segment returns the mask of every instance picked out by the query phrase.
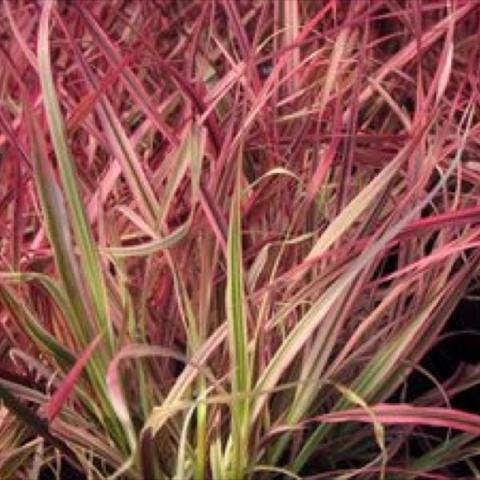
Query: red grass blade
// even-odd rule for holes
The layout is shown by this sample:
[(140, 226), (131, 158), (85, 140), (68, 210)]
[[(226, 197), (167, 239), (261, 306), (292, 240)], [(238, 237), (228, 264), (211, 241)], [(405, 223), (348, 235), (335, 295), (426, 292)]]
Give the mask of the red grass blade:
[(51, 423), (60, 412), (63, 406), (73, 391), (87, 363), (102, 339), (102, 334), (99, 334), (90, 344), (79, 357), (55, 393), (49, 401), (46, 407), (48, 421)]

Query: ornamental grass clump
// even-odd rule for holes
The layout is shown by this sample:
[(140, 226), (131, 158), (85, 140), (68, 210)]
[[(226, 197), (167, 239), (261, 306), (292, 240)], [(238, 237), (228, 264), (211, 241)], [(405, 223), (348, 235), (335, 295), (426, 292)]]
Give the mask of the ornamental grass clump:
[[(480, 367), (461, 364), (451, 378), (437, 379), (420, 362), (442, 340), (445, 326), (459, 300), (477, 288), (480, 263), (479, 36), (480, 2), (469, 0), (277, 0), (85, 0), (67, 1), (3, 0), (0, 9), (0, 370), (0, 478), (9, 479), (69, 478), (65, 467), (87, 479), (163, 480), (314, 479), (418, 479), (476, 478), (479, 474), (480, 415), (451, 407), (455, 396), (480, 382)], [(421, 376), (429, 388), (416, 388), (413, 379)]]

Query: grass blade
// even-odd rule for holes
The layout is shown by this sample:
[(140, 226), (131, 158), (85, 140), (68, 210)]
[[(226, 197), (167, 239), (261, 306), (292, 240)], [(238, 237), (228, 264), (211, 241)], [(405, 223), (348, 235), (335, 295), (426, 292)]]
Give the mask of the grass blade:
[(106, 292), (100, 261), (87, 218), (81, 195), (78, 188), (76, 178), (75, 165), (66, 141), (65, 130), (60, 109), (53, 82), (49, 44), (49, 20), (54, 1), (48, 0), (43, 5), (39, 28), (38, 55), (40, 78), (51, 139), (55, 150), (66, 198), (70, 213), (70, 217), (82, 260), (83, 268), (89, 289), (92, 296), (96, 315), (101, 329), (106, 329), (111, 348), (113, 345), (113, 336), (112, 327), (108, 319)]

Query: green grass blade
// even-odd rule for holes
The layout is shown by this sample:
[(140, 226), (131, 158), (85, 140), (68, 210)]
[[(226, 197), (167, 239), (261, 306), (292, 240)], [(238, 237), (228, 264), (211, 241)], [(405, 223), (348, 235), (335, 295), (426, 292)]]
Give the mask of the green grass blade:
[(38, 322), (33, 314), (23, 302), (12, 292), (6, 286), (0, 286), (0, 301), (19, 322), (33, 341), (43, 350), (50, 352), (59, 363), (61, 365), (65, 367), (72, 365), (75, 361), (75, 355), (62, 345)]
[[(227, 278), (226, 307), (231, 361), (233, 370), (233, 394), (246, 394), (250, 391), (251, 375), (249, 364), (247, 323), (246, 319), (243, 274), (242, 245), (242, 238), (240, 208), (240, 184), (238, 177), (231, 209), (228, 243)], [(249, 408), (250, 400), (246, 398), (238, 398), (233, 401), (232, 408), (232, 439), (233, 445), (232, 478), (242, 478), (248, 459), (248, 436)]]
[(43, 101), (47, 117), (51, 138), (58, 163), (65, 195), (70, 213), (70, 217), (82, 261), (83, 268), (89, 289), (92, 296), (95, 312), (101, 328), (107, 332), (111, 347), (113, 347), (113, 336), (112, 327), (108, 319), (106, 292), (100, 261), (91, 230), (87, 218), (81, 195), (77, 183), (74, 162), (65, 137), (65, 130), (59, 105), (54, 86), (49, 47), (49, 20), (53, 2), (48, 0), (44, 3), (40, 20), (38, 46), (38, 56), (40, 79), (43, 96)]
[(71, 236), (67, 211), (65, 207), (63, 197), (57, 183), (46, 152), (46, 147), (41, 132), (33, 115), (29, 115), (30, 136), (32, 144), (35, 179), (44, 215), (49, 239), (52, 244), (55, 261), (65, 290), (76, 316), (68, 319), (77, 338), (84, 347), (92, 336), (92, 329), (88, 313), (88, 307), (84, 302), (86, 295), (85, 287), (74, 251), (73, 240)]

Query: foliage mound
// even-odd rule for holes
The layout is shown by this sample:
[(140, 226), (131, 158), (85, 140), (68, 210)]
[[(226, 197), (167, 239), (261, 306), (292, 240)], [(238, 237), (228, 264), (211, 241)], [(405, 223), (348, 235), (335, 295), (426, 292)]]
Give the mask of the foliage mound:
[[(479, 474), (474, 462), (480, 447), (480, 416), (450, 407), (453, 397), (480, 382), (480, 368), (462, 364), (453, 377), (440, 382), (420, 365), (423, 357), (442, 340), (444, 327), (460, 298), (475, 294), (480, 259), (479, 66), (480, 1), (472, 0), (139, 0), (3, 1), (0, 8), (0, 377), (0, 478), (37, 479), (48, 470), (58, 479), (62, 462), (91, 479), (224, 479), (336, 478), (445, 479), (459, 466), (469, 479)], [(429, 389), (412, 387), (411, 374), (425, 376)]]

